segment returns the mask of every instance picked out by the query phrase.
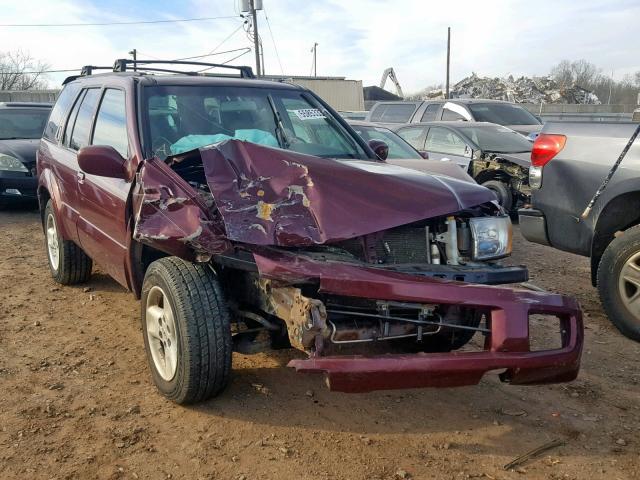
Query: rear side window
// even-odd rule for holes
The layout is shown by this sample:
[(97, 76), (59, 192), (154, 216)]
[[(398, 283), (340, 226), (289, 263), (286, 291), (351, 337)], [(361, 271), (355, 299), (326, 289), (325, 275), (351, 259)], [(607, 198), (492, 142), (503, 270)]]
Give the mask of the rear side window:
[(60, 94), (52, 110), (44, 130), (43, 137), (55, 143), (58, 130), (63, 122), (66, 114), (71, 106), (77, 95), (79, 88), (77, 84), (70, 84), (65, 87)]
[(442, 112), (442, 118), (440, 118), (444, 121), (463, 121), (467, 120), (460, 114), (451, 110), (444, 108)]
[(425, 144), (425, 133), (427, 129), (424, 127), (406, 127), (408, 128), (403, 128), (397, 131), (398, 136), (399, 135), (416, 149), (419, 150), (424, 150)]
[(92, 89), (88, 89), (81, 103), (76, 117), (71, 136), (69, 147), (74, 150), (78, 150), (83, 147), (88, 145), (89, 141), (93, 116), (99, 98), (100, 90), (96, 88)]
[(128, 158), (128, 140), (126, 126), (125, 101), (125, 96), (123, 91), (115, 89), (106, 89), (100, 105), (95, 124), (92, 145), (106, 145), (111, 146), (125, 158)]
[(420, 122), (425, 122), (432, 121), (436, 119), (436, 114), (440, 106), (440, 104), (436, 103), (432, 104), (428, 104), (421, 118)]
[(416, 109), (416, 105), (411, 103), (406, 104), (383, 104), (377, 107), (372, 114), (371, 121), (376, 122), (399, 123), (407, 123)]

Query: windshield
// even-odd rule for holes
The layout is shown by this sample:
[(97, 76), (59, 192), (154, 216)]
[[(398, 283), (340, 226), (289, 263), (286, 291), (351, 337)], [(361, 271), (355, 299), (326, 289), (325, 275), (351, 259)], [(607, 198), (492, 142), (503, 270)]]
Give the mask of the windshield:
[(352, 128), (367, 142), (373, 139), (381, 140), (388, 144), (389, 149), (388, 158), (391, 159), (422, 159), (419, 153), (409, 144), (397, 134), (383, 127), (352, 125)]
[(327, 158), (343, 158), (368, 159), (367, 154), (356, 141), (318, 101), (306, 92), (291, 89), (215, 86), (151, 86), (144, 89), (144, 109), (148, 119), (151, 152), (161, 159), (190, 150), (232, 138)]
[(47, 108), (42, 108), (30, 110), (21, 108), (22, 109), (0, 109), (0, 140), (15, 139), (40, 139), (51, 110)]
[(496, 123), (502, 125), (537, 125), (541, 123), (535, 116), (525, 109), (517, 105), (505, 103), (496, 103), (482, 104), (470, 103), (468, 106), (477, 122), (485, 122)]
[(460, 127), (461, 132), (484, 151), (503, 153), (511, 153), (530, 152), (532, 149), (532, 143), (519, 133), (508, 128), (495, 125), (497, 126), (468, 126)]

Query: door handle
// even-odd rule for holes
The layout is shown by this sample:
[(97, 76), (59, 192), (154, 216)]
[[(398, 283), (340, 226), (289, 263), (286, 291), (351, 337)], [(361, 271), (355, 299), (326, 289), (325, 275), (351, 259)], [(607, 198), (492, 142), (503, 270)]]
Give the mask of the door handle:
[(83, 172), (78, 171), (77, 174), (77, 180), (79, 184), (83, 184), (84, 182), (85, 177), (85, 173)]

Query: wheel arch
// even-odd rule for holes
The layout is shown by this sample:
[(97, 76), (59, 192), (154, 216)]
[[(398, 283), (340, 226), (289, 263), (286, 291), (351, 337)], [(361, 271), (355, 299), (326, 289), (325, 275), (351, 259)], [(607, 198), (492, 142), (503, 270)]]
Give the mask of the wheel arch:
[(640, 223), (640, 191), (622, 193), (612, 199), (607, 203), (598, 216), (594, 230), (591, 248), (591, 271), (592, 283), (595, 287), (597, 283), (597, 270), (603, 254), (607, 247), (615, 237), (616, 232), (624, 231), (631, 227)]

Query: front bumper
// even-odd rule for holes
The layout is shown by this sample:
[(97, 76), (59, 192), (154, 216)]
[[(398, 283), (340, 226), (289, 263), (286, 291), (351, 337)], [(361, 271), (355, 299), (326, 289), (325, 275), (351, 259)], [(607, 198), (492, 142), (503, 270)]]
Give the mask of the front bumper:
[(547, 232), (546, 219), (544, 215), (540, 210), (532, 209), (520, 209), (518, 210), (520, 230), (523, 236), (529, 241), (549, 246), (550, 244)]
[(27, 176), (20, 172), (10, 172), (2, 171), (0, 174), (0, 201), (4, 202), (17, 201), (32, 201), (37, 199), (37, 177), (31, 176)]
[[(425, 387), (449, 387), (477, 384), (486, 372), (502, 369), (501, 380), (516, 384), (534, 384), (563, 382), (575, 379), (579, 370), (583, 341), (582, 313), (577, 302), (572, 298), (556, 294), (492, 286), (467, 284), (361, 267), (337, 262), (318, 262), (294, 255), (271, 254), (267, 256), (254, 254), (261, 276), (294, 282), (312, 278), (318, 279), (320, 292), (351, 297), (393, 301), (460, 305), (485, 311), (491, 331), (486, 337), (483, 351), (428, 354), (424, 353), (374, 356), (319, 356), (292, 361), (288, 364), (299, 372), (325, 373), (330, 389), (347, 392), (364, 392), (389, 389)], [(553, 315), (559, 319), (561, 327), (561, 347), (553, 350), (531, 351), (529, 337), (529, 315)]]

